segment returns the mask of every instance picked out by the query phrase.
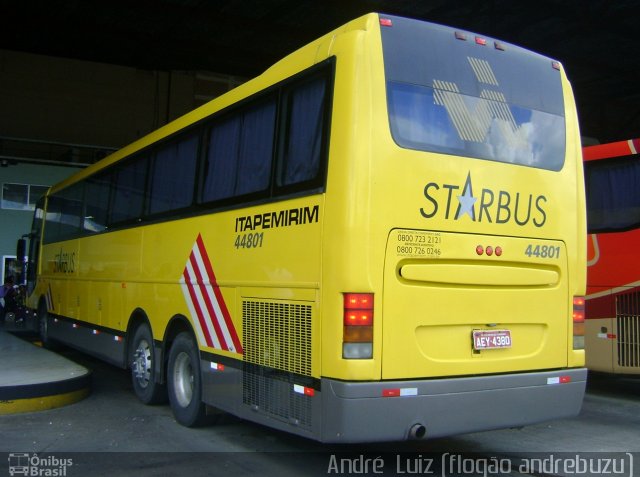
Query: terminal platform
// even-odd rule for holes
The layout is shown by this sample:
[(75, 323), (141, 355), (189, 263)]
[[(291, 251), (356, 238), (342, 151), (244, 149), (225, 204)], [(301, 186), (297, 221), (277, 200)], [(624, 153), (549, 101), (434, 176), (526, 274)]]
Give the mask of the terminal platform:
[(27, 340), (22, 339), (8, 332), (10, 325), (0, 324), (0, 415), (46, 410), (71, 404), (80, 401), (89, 395), (91, 386), (91, 374), (89, 370), (53, 352), (43, 348)]

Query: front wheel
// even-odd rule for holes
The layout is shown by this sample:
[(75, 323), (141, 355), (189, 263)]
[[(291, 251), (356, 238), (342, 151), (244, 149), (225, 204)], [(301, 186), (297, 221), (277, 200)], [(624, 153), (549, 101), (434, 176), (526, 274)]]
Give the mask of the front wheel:
[(38, 308), (37, 317), (38, 333), (43, 347), (47, 349), (53, 350), (55, 346), (50, 336), (49, 329), (49, 315), (46, 306), (42, 302)]
[(179, 423), (188, 427), (195, 427), (207, 423), (206, 407), (202, 400), (202, 381), (200, 371), (200, 360), (197, 346), (190, 333), (182, 331), (173, 342), (169, 355), (168, 370), (168, 382), (169, 400), (174, 416)]

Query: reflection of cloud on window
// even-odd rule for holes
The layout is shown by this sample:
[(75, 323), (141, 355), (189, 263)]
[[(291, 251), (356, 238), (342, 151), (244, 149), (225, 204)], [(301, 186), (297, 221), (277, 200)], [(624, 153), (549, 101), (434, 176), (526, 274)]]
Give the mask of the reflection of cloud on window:
[(488, 135), (488, 143), (492, 151), (492, 155), (501, 161), (519, 163), (529, 165), (533, 165), (533, 158), (532, 145), (529, 141), (532, 127), (531, 123), (526, 123), (513, 128), (509, 122), (495, 117)]
[[(549, 159), (554, 157), (555, 145), (564, 142), (564, 130), (557, 117), (537, 111), (532, 111), (530, 121), (519, 125), (514, 130), (508, 122), (495, 118), (489, 136), (488, 141), (494, 155), (498, 160), (537, 167), (545, 166)], [(564, 158), (555, 158), (556, 164), (561, 164)]]
[(394, 105), (392, 125), (395, 134), (401, 142), (409, 143), (417, 147), (423, 144), (430, 144), (448, 148), (453, 144), (463, 148), (463, 142), (458, 138), (454, 138), (449, 121), (437, 116), (433, 106), (434, 102), (433, 96), (416, 92), (410, 93), (398, 91), (394, 93)]
[(455, 83), (433, 80), (435, 88), (401, 83), (390, 83), (389, 105), (392, 134), (397, 142), (403, 147), (487, 159), (555, 170), (559, 170), (564, 162), (564, 117), (509, 104), (503, 92), (488, 89), (480, 91), (480, 98), (460, 93)]

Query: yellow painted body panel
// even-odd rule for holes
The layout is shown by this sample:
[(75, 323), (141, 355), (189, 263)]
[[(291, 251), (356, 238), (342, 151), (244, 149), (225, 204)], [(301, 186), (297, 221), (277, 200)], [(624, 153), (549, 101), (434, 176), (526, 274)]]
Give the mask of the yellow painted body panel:
[[(584, 352), (572, 350), (572, 296), (585, 294), (586, 223), (578, 125), (571, 87), (563, 74), (567, 134), (565, 167), (556, 172), (398, 148), (390, 134), (378, 28), (374, 28), (353, 40), (360, 53), (349, 53), (355, 67), (337, 72), (331, 157), (326, 204), (322, 300), (323, 375), (348, 380), (367, 380), (460, 375), (583, 366)], [(450, 233), (452, 237), (442, 255), (427, 257), (434, 265), (444, 260), (463, 261), (481, 276), (486, 262), (500, 263), (510, 279), (531, 286), (518, 289), (499, 281), (505, 279), (497, 268), (491, 268), (476, 286), (462, 287), (459, 267), (452, 267), (447, 285), (429, 288), (397, 279), (397, 271), (405, 257), (397, 257), (391, 231), (397, 229)], [(448, 190), (440, 188), (441, 215), (427, 220), (420, 212), (433, 206), (425, 197), (425, 186), (430, 182), (459, 186), (459, 192), (470, 175), (475, 191), (490, 189), (527, 198), (545, 197), (538, 203), (544, 212), (533, 207), (526, 226), (516, 225), (512, 202), (510, 222), (497, 224), (497, 207), (484, 211), (492, 218), (473, 222), (468, 216), (455, 221), (444, 217)], [(340, 339), (342, 323), (329, 317), (340, 314), (343, 291), (375, 293), (373, 360), (344, 360), (341, 356)], [(470, 331), (496, 324), (511, 327), (514, 343), (512, 349), (472, 352)], [(524, 254), (528, 245), (559, 247), (560, 257), (528, 259)], [(474, 251), (479, 244), (504, 247), (505, 251), (499, 261), (478, 258)], [(518, 219), (524, 223), (527, 209), (518, 208)], [(413, 257), (412, 267), (421, 263), (421, 257)], [(440, 267), (439, 276), (447, 275)]]
[[(56, 191), (246, 97), (332, 56), (336, 61), (326, 192), (294, 199), (137, 227), (43, 247), (40, 280), (30, 302), (34, 308), (51, 284), (55, 313), (126, 332), (129, 319), (137, 308), (149, 317), (155, 339), (162, 341), (168, 321), (184, 315), (197, 327), (179, 281), (197, 238), (201, 236), (236, 331), (243, 340), (243, 302), (309, 304), (311, 312), (312, 376), (357, 381), (480, 374), (583, 366), (584, 354), (572, 349), (571, 297), (585, 294), (585, 222), (579, 135), (571, 88), (562, 72), (567, 130), (566, 166), (559, 172), (399, 148), (390, 135), (380, 31), (377, 14), (354, 21), (290, 55), (257, 78), (151, 134), (52, 189)], [(349, 360), (342, 358), (344, 292), (374, 293), (373, 359)], [(487, 206), (483, 220), (447, 218), (444, 207), (450, 197), (443, 184), (462, 186), (469, 177), (478, 196), (484, 188), (532, 200), (530, 214), (511, 203), (507, 222), (497, 223), (508, 212)], [(264, 229), (238, 231), (238, 219), (317, 206), (316, 222)], [(510, 328), (514, 345), (509, 349), (474, 352), (471, 346), (472, 329)], [(442, 241), (428, 248), (398, 238), (399, 229), (429, 238), (439, 234)], [(237, 247), (235, 242), (250, 233), (262, 233), (260, 247)], [(526, 257), (530, 245), (553, 248), (554, 257)], [(502, 247), (501, 257), (477, 256), (476, 245)], [(426, 218), (434, 204), (424, 194), (429, 183), (441, 185), (429, 191), (442, 208), (439, 214)], [(202, 350), (242, 359), (239, 353), (211, 348), (199, 341)], [(73, 269), (60, 270), (55, 265), (63, 255), (73, 259)], [(408, 252), (397, 247), (413, 247), (422, 252)]]
[[(236, 218), (315, 206), (322, 211), (322, 195), (252, 207), (250, 213), (238, 210), (139, 227), (65, 242), (43, 247), (40, 288), (51, 285), (55, 313), (116, 330), (126, 331), (129, 319), (136, 309), (143, 310), (149, 319), (155, 340), (163, 340), (166, 326), (170, 319), (178, 315), (193, 319), (182, 292), (180, 281), (192, 248), (198, 236), (202, 236), (225, 303), (229, 309), (236, 331), (242, 337), (242, 320), (241, 299), (245, 297), (308, 302), (316, 307), (320, 273), (320, 220), (312, 223), (260, 230), (263, 235), (260, 247), (236, 248), (235, 239), (249, 234), (252, 230), (236, 233)], [(67, 272), (57, 272), (60, 254), (70, 257)], [(208, 348), (200, 343), (203, 350), (240, 358), (236, 353)]]

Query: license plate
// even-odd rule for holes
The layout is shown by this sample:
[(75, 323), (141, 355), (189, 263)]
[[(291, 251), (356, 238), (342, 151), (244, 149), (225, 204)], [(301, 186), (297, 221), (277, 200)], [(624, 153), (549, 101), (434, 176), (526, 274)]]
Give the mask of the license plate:
[(473, 346), (474, 350), (498, 349), (511, 347), (512, 343), (510, 330), (473, 330)]

